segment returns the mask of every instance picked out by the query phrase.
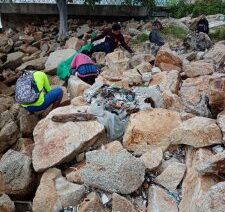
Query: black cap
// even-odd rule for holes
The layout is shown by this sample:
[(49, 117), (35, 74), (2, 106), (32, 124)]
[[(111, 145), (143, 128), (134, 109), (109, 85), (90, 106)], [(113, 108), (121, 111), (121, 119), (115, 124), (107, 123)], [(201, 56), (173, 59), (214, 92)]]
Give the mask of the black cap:
[(114, 31), (121, 30), (121, 25), (118, 23), (116, 23), (112, 25), (112, 28)]

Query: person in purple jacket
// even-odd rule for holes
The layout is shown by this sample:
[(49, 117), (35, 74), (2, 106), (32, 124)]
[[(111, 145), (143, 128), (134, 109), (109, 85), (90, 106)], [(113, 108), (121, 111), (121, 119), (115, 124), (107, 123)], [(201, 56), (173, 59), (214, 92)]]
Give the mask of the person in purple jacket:
[(100, 35), (95, 38), (91, 40), (92, 42), (105, 38), (105, 41), (99, 44), (98, 44), (92, 48), (91, 53), (98, 52), (105, 52), (106, 54), (114, 51), (115, 47), (116, 49), (119, 43), (128, 51), (128, 52), (133, 53), (133, 50), (127, 45), (121, 32), (121, 28), (120, 24), (116, 23), (112, 25), (112, 28), (108, 28), (104, 29), (102, 33)]

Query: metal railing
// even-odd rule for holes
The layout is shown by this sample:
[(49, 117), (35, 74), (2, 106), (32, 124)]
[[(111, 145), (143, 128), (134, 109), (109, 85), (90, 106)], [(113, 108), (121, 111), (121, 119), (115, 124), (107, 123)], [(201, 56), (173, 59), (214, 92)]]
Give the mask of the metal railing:
[[(2, 1), (0, 0), (0, 3), (33, 3), (50, 4), (54, 4), (57, 2), (54, 0), (4, 0)], [(125, 0), (100, 0), (100, 2), (95, 4), (99, 5), (125, 5), (127, 1)], [(171, 4), (174, 4), (180, 1), (178, 0), (155, 0), (155, 5), (158, 6), (167, 6)], [(85, 0), (72, 0), (68, 3), (71, 4), (85, 4)], [(134, 0), (131, 0), (131, 5), (136, 6), (140, 6), (141, 4)]]

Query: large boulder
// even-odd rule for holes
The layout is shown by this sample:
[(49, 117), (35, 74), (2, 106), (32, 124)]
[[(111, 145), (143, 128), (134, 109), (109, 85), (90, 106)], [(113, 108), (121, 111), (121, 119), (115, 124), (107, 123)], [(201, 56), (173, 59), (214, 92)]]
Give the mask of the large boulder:
[(137, 211), (134, 207), (134, 206), (129, 200), (122, 196), (118, 194), (114, 193), (113, 192), (112, 199), (112, 212), (129, 212), (127, 211), (132, 212), (137, 212)]
[(4, 63), (2, 68), (8, 69), (6, 68), (8, 68), (13, 70), (17, 68), (17, 67), (21, 65), (22, 61), (23, 56), (24, 58), (24, 53), (20, 52), (13, 52), (15, 53), (11, 53), (7, 55), (7, 61)]
[[(13, 95), (15, 91), (14, 87), (11, 86), (11, 87), (6, 86), (3, 82), (0, 82), (0, 96), (1, 94), (7, 97), (8, 96), (9, 96)], [(0, 109), (1, 111), (1, 107), (5, 104), (3, 102), (1, 106), (0, 104)]]
[(135, 92), (135, 96), (137, 103), (138, 107), (142, 110), (148, 109), (151, 108), (163, 108), (165, 107), (164, 102), (163, 96), (161, 91), (159, 87), (160, 86), (151, 86), (147, 87), (135, 87), (133, 90), (134, 94)]
[(168, 21), (167, 25), (169, 26), (176, 27), (181, 29), (185, 32), (187, 33), (189, 30), (188, 26), (184, 24), (181, 20), (182, 19), (176, 19), (170, 18)]
[(136, 69), (136, 70), (142, 74), (144, 73), (151, 72), (152, 66), (149, 62), (143, 62), (134, 68)]
[(25, 112), (20, 116), (19, 121), (20, 129), (20, 133), (21, 132), (23, 136), (28, 137), (32, 137), (33, 131), (39, 120), (37, 116), (35, 114), (31, 115)]
[(106, 61), (105, 56), (106, 58), (106, 53), (104, 52), (94, 52), (92, 55), (93, 58), (95, 58), (97, 64), (100, 65), (105, 65)]
[(155, 170), (161, 163), (163, 159), (163, 153), (161, 148), (156, 148), (151, 150), (150, 150), (143, 154), (140, 158), (144, 163), (145, 164), (146, 170), (151, 171)]
[(63, 60), (67, 60), (66, 59), (74, 54), (75, 54), (75, 50), (73, 49), (65, 49), (61, 50), (58, 50), (54, 52), (51, 53), (47, 60), (45, 64), (45, 68), (46, 72), (51, 72), (49, 73), (53, 72), (55, 73), (57, 67)]
[(211, 187), (207, 193), (200, 199), (198, 203), (197, 210), (195, 211), (204, 212), (214, 212), (225, 211), (225, 203), (224, 205), (225, 198), (225, 194), (224, 196), (225, 190), (225, 182), (221, 182)]
[(81, 172), (81, 178), (84, 183), (93, 187), (98, 188), (110, 192), (115, 192), (123, 194), (127, 194), (131, 193), (139, 188), (144, 181), (145, 169), (144, 163), (139, 159), (134, 157), (129, 153), (125, 150), (119, 152), (113, 153), (103, 150), (99, 150), (97, 151), (93, 151), (86, 153), (86, 165)]
[(13, 40), (6, 35), (2, 33), (0, 36), (0, 52), (5, 53), (11, 52), (10, 51), (12, 48), (14, 43)]
[(192, 33), (188, 34), (184, 40), (184, 46), (189, 49), (194, 50), (201, 51), (205, 51), (207, 49), (211, 48), (212, 44), (212, 42), (208, 35), (202, 32), (198, 33)]
[(139, 74), (138, 71), (135, 70), (135, 69), (131, 69), (133, 70), (130, 70), (123, 72), (122, 81), (122, 83), (126, 84), (130, 86), (137, 86), (142, 84), (142, 75)]
[(48, 170), (43, 174), (39, 185), (34, 198), (33, 201), (33, 209), (32, 207), (33, 212), (46, 211), (58, 211), (62, 209), (61, 205), (60, 204), (57, 200), (57, 192), (55, 186), (55, 179), (60, 176), (61, 176), (61, 171), (55, 168), (54, 168)]
[(224, 60), (225, 54), (225, 41), (221, 41), (217, 43), (213, 46), (213, 48), (208, 51), (204, 56), (204, 60), (205, 59), (213, 60), (217, 66), (221, 64), (220, 63)]
[(182, 123), (181, 118), (179, 113), (163, 109), (158, 108), (151, 110), (145, 111), (141, 111), (135, 114), (132, 114), (130, 118), (129, 123), (127, 128), (123, 139), (123, 143), (124, 147), (131, 151), (138, 153), (145, 153), (148, 148), (154, 147), (158, 147), (167, 148), (169, 144), (165, 142), (165, 138), (171, 133), (171, 131)]
[(223, 136), (223, 141), (225, 141), (225, 111), (222, 111), (222, 112), (218, 114), (217, 119), (217, 123), (219, 126), (222, 132)]
[(159, 64), (159, 68), (163, 71), (169, 72), (170, 71), (175, 70), (179, 72), (181, 72), (181, 68), (173, 64), (165, 63), (166, 62), (162, 62)]
[(68, 86), (67, 88), (70, 95), (70, 99), (72, 99), (79, 96), (82, 96), (85, 90), (91, 87), (91, 86), (80, 79), (76, 76), (70, 76), (69, 80), (68, 81)]
[(32, 66), (34, 69), (39, 70), (44, 70), (45, 68), (45, 64), (47, 60), (47, 57), (40, 57), (40, 58), (28, 61), (24, 63), (18, 67), (17, 66), (16, 71), (24, 71), (28, 66)]
[(150, 54), (146, 54), (140, 53), (141, 54), (136, 54), (129, 60), (129, 64), (130, 68), (135, 68), (139, 65), (143, 63), (147, 63), (146, 62), (148, 63), (155, 60), (155, 57), (154, 56)]
[(8, 150), (2, 157), (0, 161), (0, 193), (5, 193), (15, 198), (19, 199), (24, 197), (25, 196), (30, 194), (33, 190), (35, 186), (34, 181), (31, 164), (31, 158), (19, 152), (12, 150)]
[[(163, 49), (165, 50), (161, 50), (157, 53), (155, 61), (156, 65), (160, 67), (160, 65), (168, 64), (171, 65), (176, 66), (180, 68), (182, 68), (182, 62), (180, 58), (174, 53), (170, 50), (168, 49)], [(170, 67), (172, 68), (166, 71), (174, 70), (173, 69), (173, 67)]]
[(199, 60), (201, 61), (192, 62), (188, 64), (183, 66), (183, 70), (187, 76), (188, 77), (195, 77), (199, 76), (212, 74), (215, 70), (215, 65), (211, 62), (213, 61), (209, 61)]
[(165, 140), (169, 143), (172, 144), (184, 144), (192, 146), (196, 148), (214, 145), (215, 144), (220, 144), (222, 141), (222, 133), (215, 120), (203, 117), (194, 117), (182, 122), (182, 124), (181, 124), (172, 130)]
[[(179, 206), (180, 211), (184, 212), (189, 211), (193, 212), (197, 212), (200, 210), (197, 207), (198, 204), (200, 199), (205, 196), (208, 191), (213, 185), (217, 184), (220, 180), (218, 177), (210, 175), (202, 176), (196, 171), (196, 166), (206, 160), (207, 160), (207, 158), (211, 156), (211, 154), (209, 150), (205, 149), (194, 149), (190, 147), (189, 147), (187, 152), (186, 155), (186, 166), (187, 168), (186, 175), (183, 181), (182, 186), (182, 198), (181, 202)], [(203, 206), (202, 204), (201, 207)]]
[(9, 147), (16, 142), (19, 132), (19, 131), (18, 127), (16, 123), (13, 119), (12, 115), (11, 115), (9, 110), (0, 113), (0, 153), (3, 152)]
[[(0, 94), (0, 114), (5, 111), (11, 109), (9, 108), (13, 105), (13, 101), (14, 102), (12, 97), (7, 96), (3, 95)], [(0, 92), (1, 94), (1, 90)]]
[(37, 47), (26, 44), (24, 44), (20, 46), (19, 49), (21, 51), (27, 54), (32, 54), (38, 51), (38, 48)]
[(15, 211), (15, 207), (14, 202), (10, 199), (8, 195), (4, 194), (0, 194), (0, 211), (3, 212), (13, 212)]
[(76, 50), (80, 49), (83, 44), (84, 46), (84, 42), (83, 40), (79, 40), (79, 39), (75, 37), (73, 37), (69, 38), (66, 42), (65, 47), (65, 49), (72, 49)]
[(124, 52), (120, 50), (119, 51), (115, 51), (106, 55), (106, 64), (111, 70), (115, 70), (120, 69), (125, 70), (129, 68), (128, 65), (129, 58), (126, 57)]
[(101, 201), (97, 193), (93, 192), (91, 192), (83, 201), (79, 206), (79, 212), (108, 212), (108, 210), (104, 208), (102, 204), (101, 205)]
[(168, 165), (164, 171), (158, 176), (154, 179), (154, 182), (161, 185), (166, 188), (170, 191), (175, 191), (177, 187), (183, 178), (186, 168), (185, 164), (180, 163), (176, 162), (172, 162), (172, 163)]
[(155, 108), (155, 109), (146, 111), (142, 111), (138, 113), (131, 115), (130, 120), (123, 139), (123, 143), (124, 147), (131, 151), (138, 153), (143, 153), (150, 149), (158, 147), (165, 149), (171, 144), (184, 144), (193, 146), (197, 148), (200, 147), (209, 146), (214, 144), (218, 144), (222, 142), (222, 135), (220, 129), (217, 125), (215, 120), (207, 118), (201, 117), (193, 117), (183, 121), (181, 115), (177, 112), (163, 109)]
[(179, 72), (175, 70), (173, 70), (169, 72), (161, 72), (157, 74), (153, 75), (153, 77), (151, 81), (150, 82), (150, 86), (157, 85), (159, 85), (160, 89), (162, 92), (167, 91), (171, 91), (173, 93), (177, 94), (180, 86), (180, 79)]
[(60, 176), (61, 176), (61, 173), (59, 169), (53, 168), (54, 169), (50, 169), (43, 174), (39, 185), (34, 198), (33, 201), (33, 209), (32, 207), (33, 212), (46, 211), (58, 211), (62, 209), (61, 205), (57, 202), (57, 194), (55, 186), (55, 179)]
[(43, 171), (43, 170), (53, 166), (75, 158), (77, 154), (89, 149), (91, 146), (95, 146), (100, 144), (104, 141), (105, 137), (105, 133), (104, 126), (95, 121), (74, 122), (58, 123), (52, 121), (52, 116), (62, 114), (68, 114), (82, 112), (86, 112), (88, 107), (76, 107), (71, 105), (71, 106), (62, 107), (54, 110), (44, 119), (39, 122), (35, 128), (33, 133), (34, 137), (35, 145), (32, 156), (33, 164), (35, 171)]
[(90, 31), (90, 26), (89, 28), (88, 24), (84, 24), (78, 27), (80, 28), (77, 28), (77, 37), (83, 36), (84, 34)]
[(82, 197), (84, 196), (85, 192), (85, 186), (72, 183), (66, 180), (66, 178), (62, 177), (60, 177), (55, 180), (55, 185), (58, 198), (63, 208), (70, 206), (75, 206), (79, 204)]
[(205, 174), (212, 174), (225, 173), (225, 165), (224, 167), (225, 159), (225, 151), (222, 152), (217, 154), (210, 157), (205, 161), (198, 165), (196, 168), (199, 173), (204, 175)]
[(187, 109), (186, 111), (189, 112), (194, 113), (198, 115), (205, 116), (206, 113), (207, 115), (207, 110), (209, 110), (208, 106), (210, 105), (210, 112), (212, 112), (214, 116), (215, 115), (216, 115), (224, 109), (225, 87), (225, 80), (224, 76), (218, 76), (214, 75), (212, 76), (204, 75), (206, 76), (202, 76), (194, 78), (189, 78), (183, 81), (182, 85), (179, 92), (181, 98)]
[(148, 205), (147, 212), (163, 212), (165, 211), (178, 212), (178, 206), (173, 196), (171, 195), (165, 190), (155, 185), (151, 185), (149, 189), (148, 196)]
[(26, 155), (30, 157), (30, 158), (32, 157), (32, 153), (34, 146), (34, 141), (32, 139), (28, 138), (22, 138), (18, 139), (18, 140), (16, 144), (13, 148), (14, 150)]
[(60, 211), (64, 208), (71, 206), (76, 206), (84, 195), (85, 191), (85, 186), (72, 183), (68, 181), (63, 177), (62, 177), (60, 169), (52, 168), (48, 170), (42, 175), (42, 176), (41, 180), (35, 195), (33, 202), (33, 210), (34, 212), (45, 211)]

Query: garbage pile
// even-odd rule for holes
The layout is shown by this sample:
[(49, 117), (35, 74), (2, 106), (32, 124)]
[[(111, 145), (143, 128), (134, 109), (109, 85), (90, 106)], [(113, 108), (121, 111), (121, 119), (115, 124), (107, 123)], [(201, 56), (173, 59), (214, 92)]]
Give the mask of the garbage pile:
[(128, 115), (139, 110), (137, 107), (137, 102), (135, 98), (135, 93), (130, 90), (129, 90), (122, 88), (107, 85), (99, 83), (96, 83), (93, 88), (92, 86), (85, 94), (85, 98), (88, 103), (100, 105), (104, 108), (103, 109), (114, 114), (118, 115), (121, 119), (126, 117)]

